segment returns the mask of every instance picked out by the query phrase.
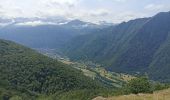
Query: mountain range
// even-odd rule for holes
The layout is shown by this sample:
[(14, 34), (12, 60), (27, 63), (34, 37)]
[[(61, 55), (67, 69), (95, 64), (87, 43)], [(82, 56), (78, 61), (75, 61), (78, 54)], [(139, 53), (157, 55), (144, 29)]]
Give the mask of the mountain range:
[[(0, 32), (0, 37), (4, 39), (8, 39), (27, 46), (33, 48), (42, 48), (59, 49), (64, 55), (68, 56), (71, 60), (80, 61), (91, 61), (103, 65), (107, 70), (122, 73), (126, 73), (135, 75), (138, 74), (146, 74), (153, 80), (164, 82), (170, 82), (170, 72), (169, 74), (170, 66), (169, 68), (170, 62), (169, 42), (170, 26), (170, 12), (161, 12), (156, 15), (152, 17), (146, 18), (141, 18), (118, 24), (107, 24), (103, 22), (99, 25), (91, 23), (78, 20), (70, 20), (72, 21), (64, 20), (59, 20), (58, 22), (61, 24), (53, 24), (52, 21), (46, 21), (52, 24), (43, 25), (42, 26), (41, 22), (45, 22), (45, 20), (41, 20), (37, 22), (41, 25), (32, 26), (33, 22), (36, 22), (35, 19), (18, 19), (17, 22), (1, 27)], [(0, 22), (6, 23), (8, 20)], [(27, 22), (32, 20), (32, 23)], [(56, 23), (56, 21), (52, 20)]]
[[(52, 18), (48, 19), (34, 18), (29, 19), (25, 18), (6, 19), (0, 18), (0, 93), (0, 99), (5, 100), (71, 100), (69, 99), (78, 100), (90, 100), (96, 96), (106, 96), (120, 94), (125, 94), (128, 90), (127, 81), (133, 79), (139, 75), (147, 75), (152, 81), (147, 81), (148, 84), (153, 83), (156, 81), (168, 83), (170, 82), (170, 12), (161, 12), (152, 17), (135, 19), (125, 22), (119, 24), (115, 24), (103, 22), (96, 24), (79, 20), (69, 20), (62, 18)], [(44, 56), (38, 52), (38, 50), (45, 50)], [(158, 83), (157, 89), (162, 89), (161, 84)], [(142, 87), (145, 88), (142, 82), (137, 80), (136, 82), (142, 83)], [(124, 87), (126, 92), (119, 88)], [(58, 56), (59, 60), (56, 59)]]
[(170, 66), (170, 51), (169, 53), (170, 44), (169, 46), (170, 40), (169, 36), (170, 34), (170, 12), (161, 12), (154, 16), (149, 18), (143, 18), (137, 19), (122, 23), (113, 27), (112, 26), (101, 30), (95, 33), (91, 34), (87, 34), (73, 38), (72, 40), (67, 43), (63, 49), (64, 53), (68, 56), (73, 60), (83, 60), (87, 61), (89, 60), (98, 63), (103, 64), (107, 70), (119, 72), (121, 72), (133, 74), (148, 74), (151, 79), (163, 82), (170, 82), (170, 72), (169, 74)]
[(101, 29), (110, 25), (103, 24), (99, 24), (99, 25), (87, 22), (85, 22), (78, 20), (68, 20), (60, 19), (60, 20), (56, 18), (57, 19), (41, 19), (35, 18), (31, 19), (20, 18), (16, 19), (12, 19), (14, 20), (6, 19), (0, 19), (0, 24), (5, 26), (1, 26), (0, 29), (0, 38), (14, 41), (21, 44), (25, 45), (32, 48), (49, 48), (54, 49), (59, 48), (72, 38), (80, 35), (85, 34), (91, 33), (96, 30)]

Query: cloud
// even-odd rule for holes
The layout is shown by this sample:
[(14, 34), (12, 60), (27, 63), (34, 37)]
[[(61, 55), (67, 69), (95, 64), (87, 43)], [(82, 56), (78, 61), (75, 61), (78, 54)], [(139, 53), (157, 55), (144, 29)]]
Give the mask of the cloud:
[(132, 11), (125, 11), (118, 14), (116, 12), (114, 15), (114, 13), (110, 16), (113, 16), (111, 19), (112, 22), (117, 23), (123, 22), (126, 21), (124, 22), (138, 18), (142, 18), (148, 15), (138, 12)]
[(66, 4), (74, 4), (78, 2), (80, 0), (47, 0), (45, 1), (53, 3)]
[[(109, 0), (107, 1), (117, 2), (125, 2), (129, 0)], [(101, 1), (105, 1), (107, 0), (99, 0)]]
[(4, 26), (14, 23), (14, 20), (12, 19), (6, 19), (0, 18), (0, 25), (1, 27)]
[(114, 1), (121, 2), (126, 2), (128, 0), (116, 0)]
[(95, 17), (103, 17), (109, 15), (110, 12), (108, 10), (104, 9), (100, 9), (93, 11), (89, 12), (89, 15)]
[(49, 22), (37, 21), (32, 21), (28, 22), (24, 22), (15, 24), (18, 26), (33, 26), (46, 25), (56, 25), (56, 23)]
[(150, 4), (144, 7), (146, 10), (154, 11), (157, 10), (160, 10), (164, 8), (165, 6), (161, 4)]
[(63, 8), (64, 6), (64, 10), (66, 8), (70, 8), (75, 6), (79, 1), (80, 0), (43, 0), (42, 3), (48, 7), (58, 7)]
[[(42, 18), (61, 17), (69, 19), (80, 19), (84, 21), (96, 22), (99, 21), (106, 21), (119, 22), (124, 21), (128, 19), (133, 19), (137, 17), (145, 17), (144, 14), (148, 16), (148, 15), (151, 16), (161, 11), (165, 11), (170, 10), (170, 6), (168, 5), (170, 2), (169, 0), (151, 0), (148, 4), (147, 0), (140, 1), (134, 0), (23, 0), (0, 0), (0, 17), (7, 18), (16, 18), (20, 17), (27, 18), (32, 18), (36, 17), (38, 18)], [(41, 23), (40, 21), (39, 24)]]

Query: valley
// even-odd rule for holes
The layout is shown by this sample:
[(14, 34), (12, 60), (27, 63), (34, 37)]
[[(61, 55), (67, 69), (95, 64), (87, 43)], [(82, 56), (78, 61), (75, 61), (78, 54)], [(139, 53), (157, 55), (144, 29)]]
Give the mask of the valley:
[(126, 74), (113, 72), (109, 71), (108, 71), (101, 66), (101, 65), (88, 61), (89, 62), (80, 61), (78, 62), (74, 61), (70, 61), (68, 57), (64, 56), (59, 52), (56, 51), (58, 50), (50, 49), (34, 49), (36, 50), (40, 52), (40, 53), (44, 55), (52, 58), (62, 62), (65, 64), (66, 64), (83, 72), (85, 76), (87, 76), (91, 78), (99, 81), (104, 84), (108, 87), (116, 88), (120, 88), (124, 85), (130, 80), (136, 77), (134, 77), (134, 76)]
[(170, 0), (84, 0), (4, 0), (0, 0), (0, 100), (170, 100), (170, 10)]
[(109, 27), (99, 31), (93, 34), (87, 34), (79, 36), (70, 40), (62, 49), (63, 54), (67, 55), (71, 60), (79, 61), (83, 60), (84, 61), (90, 61), (104, 65), (103, 67), (109, 71), (113, 71), (119, 73), (126, 73), (134, 75), (137, 74), (143, 75), (147, 74), (151, 80), (158, 81), (166, 83), (166, 82), (170, 82), (170, 74), (169, 72), (170, 68), (169, 66), (170, 62), (169, 54), (170, 56), (169, 47), (170, 49), (169, 43), (170, 43), (169, 39), (170, 33), (170, 12), (161, 12), (149, 18), (140, 18), (121, 23), (113, 27)]

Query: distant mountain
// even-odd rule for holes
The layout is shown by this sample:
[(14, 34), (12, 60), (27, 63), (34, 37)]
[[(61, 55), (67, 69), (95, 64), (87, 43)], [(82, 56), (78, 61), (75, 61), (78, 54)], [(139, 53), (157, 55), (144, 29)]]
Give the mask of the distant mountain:
[(109, 25), (107, 26), (117, 25), (113, 23), (109, 23), (105, 21), (99, 21), (99, 25)]
[(142, 74), (147, 73), (151, 79), (158, 80), (164, 82), (170, 82), (170, 66), (169, 68), (170, 62), (169, 63), (170, 55), (169, 48), (170, 22), (170, 12), (162, 12), (150, 18), (144, 18), (140, 19), (132, 20), (128, 22), (124, 22), (114, 27), (106, 28), (99, 31), (91, 35), (89, 34), (77, 37), (73, 39), (67, 43), (64, 49), (64, 53), (74, 60), (91, 60), (94, 62), (100, 63), (106, 65), (106, 69), (119, 72), (132, 73), (140, 73)]
[(47, 24), (52, 23), (56, 25), (57, 25), (61, 23), (65, 23), (69, 21), (70, 20), (65, 19), (61, 17), (55, 17), (41, 18), (33, 17), (35, 18), (26, 18), (18, 17), (16, 18), (0, 18), (0, 26), (2, 26), (2, 24), (6, 24), (6, 26), (11, 25), (11, 24), (14, 25), (22, 24), (26, 23), (30, 22), (29, 23), (33, 22), (37, 22), (38, 21), (43, 22), (43, 25), (49, 25)]
[(73, 20), (67, 23), (69, 25), (84, 25), (88, 24), (88, 23), (78, 20)]
[[(48, 96), (51, 94), (64, 93), (64, 92), (87, 89), (97, 89), (102, 88), (102, 85), (96, 81), (84, 76), (82, 72), (62, 63), (55, 60), (42, 55), (38, 53), (37, 52), (25, 47), (6, 40), (0, 40), (0, 92), (0, 98), (12, 98), (13, 94), (14, 95), (16, 96), (20, 91), (19, 97), (22, 96), (26, 99), (23, 100), (34, 100), (36, 99), (30, 99), (38, 96), (41, 94), (48, 94)], [(23, 96), (24, 93), (31, 96), (32, 97), (30, 98), (26, 97), (26, 95)], [(5, 91), (10, 91), (8, 92), (4, 94)], [(19, 91), (14, 93), (12, 91)]]
[(35, 18), (31, 19), (17, 18), (19, 19), (14, 19), (12, 23), (11, 21), (11, 24), (4, 26), (0, 28), (0, 38), (14, 41), (21, 44), (28, 46), (32, 48), (46, 48), (57, 49), (59, 48), (65, 43), (74, 37), (84, 34), (88, 34), (93, 33), (94, 30), (97, 30), (103, 28), (100, 26), (99, 28), (98, 25), (87, 22), (85, 22), (78, 20), (73, 20), (71, 21), (59, 19), (39, 19)]
[(60, 47), (64, 43), (75, 36), (79, 34), (77, 31), (77, 30), (71, 28), (71, 29), (60, 26), (54, 25), (42, 25), (40, 26), (33, 26), (35, 27), (29, 26), (9, 26), (4, 28), (0, 30), (0, 38), (5, 39), (11, 40), (24, 45), (34, 48), (56, 48)]
[(73, 20), (69, 22), (65, 25), (76, 28), (94, 28), (98, 26), (98, 25), (93, 23), (80, 21), (81, 20)]

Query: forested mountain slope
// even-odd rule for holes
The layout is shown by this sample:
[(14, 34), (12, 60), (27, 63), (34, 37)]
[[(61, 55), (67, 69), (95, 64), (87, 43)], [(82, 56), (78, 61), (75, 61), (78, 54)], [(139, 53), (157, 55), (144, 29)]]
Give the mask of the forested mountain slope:
[(102, 30), (92, 35), (86, 35), (79, 37), (75, 38), (67, 44), (66, 44), (64, 49), (64, 53), (74, 60), (92, 60), (92, 61), (106, 65), (108, 70), (116, 71), (118, 72), (135, 73), (139, 72), (140, 73), (148, 73), (151, 78), (156, 80), (163, 81), (170, 81), (169, 78), (170, 75), (168, 74), (170, 69), (169, 64), (170, 64), (169, 59), (169, 44), (170, 22), (170, 12), (162, 12), (150, 18), (148, 18), (138, 19), (127, 22), (122, 23), (112, 28), (111, 27), (104, 30)]
[[(62, 91), (78, 90), (85, 89), (97, 89), (102, 87), (102, 85), (96, 81), (84, 76), (82, 72), (55, 60), (42, 55), (30, 49), (6, 40), (0, 40), (0, 92), (0, 96), (2, 96), (3, 91), (11, 90), (19, 91), (24, 93), (27, 91), (28, 93), (35, 94), (53, 94)], [(1, 89), (3, 86), (4, 90)]]
[[(64, 48), (64, 52), (69, 56), (74, 59), (94, 60), (95, 61), (108, 61), (109, 59), (104, 59), (104, 57), (106, 57), (108, 58), (108, 55), (112, 57), (113, 57), (114, 52), (115, 54), (120, 51), (116, 50), (120, 48), (117, 48), (122, 46), (120, 45), (126, 43), (127, 40), (124, 39), (131, 38), (131, 34), (134, 32), (142, 26), (148, 19), (139, 19), (137, 20), (133, 20), (126, 23), (125, 22), (115, 27), (112, 27), (106, 28), (102, 30), (98, 30), (94, 33), (76, 37), (77, 38), (74, 38), (70, 41), (68, 42)], [(128, 32), (127, 34), (125, 33)]]

